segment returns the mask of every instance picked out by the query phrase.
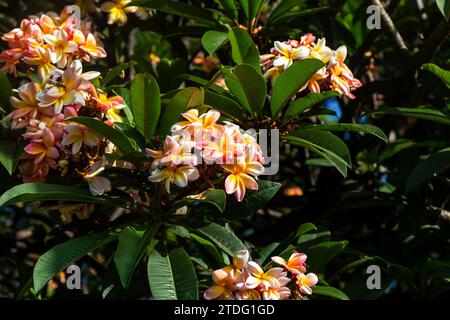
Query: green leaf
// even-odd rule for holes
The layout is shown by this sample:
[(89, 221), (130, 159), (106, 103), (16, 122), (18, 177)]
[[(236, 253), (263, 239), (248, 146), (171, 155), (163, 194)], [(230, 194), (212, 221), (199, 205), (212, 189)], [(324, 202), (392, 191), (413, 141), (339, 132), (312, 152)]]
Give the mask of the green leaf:
[(430, 156), (424, 160), (419, 162), (414, 168), (408, 178), (406, 185), (406, 194), (412, 191), (423, 183), (427, 181), (432, 178), (435, 174), (444, 170), (450, 166), (450, 151), (442, 151)]
[(202, 8), (178, 1), (166, 0), (141, 0), (139, 1), (134, 1), (127, 4), (126, 7), (131, 6), (141, 6), (166, 13), (175, 15), (191, 19), (200, 23), (208, 25), (215, 25), (215, 22), (211, 15), (205, 10), (202, 9)]
[(248, 20), (248, 21), (252, 22), (253, 20), (257, 16), (260, 9), (264, 1), (262, 0), (241, 0), (240, 3), (245, 15)]
[(307, 110), (321, 102), (331, 97), (338, 96), (338, 93), (331, 91), (321, 93), (309, 93), (304, 97), (298, 99), (291, 103), (288, 107), (283, 117), (283, 124), (288, 122), (303, 112)]
[(132, 277), (135, 269), (145, 253), (160, 225), (158, 222), (144, 227), (139, 227), (129, 226), (122, 230), (119, 236), (119, 242), (117, 250), (114, 256), (114, 260), (123, 287), (127, 289), (132, 279)]
[(269, 18), (268, 20), (270, 25), (277, 17), (278, 17), (282, 15), (286, 12), (287, 12), (294, 7), (298, 6), (300, 1), (296, 0), (284, 0), (279, 3), (273, 10), (270, 14)]
[(251, 65), (245, 64), (240, 64), (234, 68), (234, 74), (244, 94), (246, 101), (245, 105), (249, 106), (255, 115), (259, 115), (264, 105), (267, 93), (266, 81), (261, 74), (256, 71)]
[(450, 12), (450, 1), (448, 0), (436, 0), (436, 4), (441, 12), (445, 19), (448, 20), (448, 19)]
[(402, 108), (399, 107), (395, 108), (382, 108), (372, 111), (366, 114), (371, 116), (375, 114), (388, 114), (397, 115), (416, 118), (428, 120), (438, 122), (446, 125), (450, 125), (450, 117), (447, 115), (435, 109), (425, 108)]
[(22, 141), (18, 142), (15, 140), (0, 139), (0, 163), (3, 165), (10, 175), (14, 172), (16, 168), (22, 154), (23, 154), (26, 143)]
[(324, 63), (317, 59), (305, 59), (293, 63), (290, 67), (279, 75), (275, 80), (273, 85), (271, 107), (272, 117), (275, 118), (280, 110), (284, 107), (291, 97), (297, 93), (309, 80), (317, 71), (324, 67)]
[(35, 266), (33, 274), (34, 286), (36, 293), (40, 292), (47, 282), (55, 276), (59, 272), (69, 266), (73, 261), (77, 260), (88, 253), (95, 250), (116, 238), (117, 234), (109, 232), (103, 232), (101, 233), (95, 233), (69, 240), (52, 248), (39, 258)]
[[(431, 63), (429, 63), (422, 65), (423, 69), (432, 73), (441, 79), (448, 88), (450, 88), (450, 71), (446, 70), (443, 69), (436, 65)], [(446, 2), (449, 7), (450, 5), (450, 1), (444, 1)]]
[(311, 246), (304, 250), (308, 257), (308, 264), (309, 268), (312, 272), (317, 273), (321, 271), (324, 266), (340, 253), (342, 252), (348, 243), (348, 241), (342, 241), (338, 242), (334, 241), (327, 241)]
[(33, 183), (26, 183), (24, 184), (16, 185), (1, 195), (0, 200), (0, 207), (11, 204), (21, 202), (27, 202), (48, 200), (61, 201), (66, 201), (83, 202), (114, 206), (120, 204), (110, 197), (102, 196), (92, 196), (88, 190), (71, 186), (51, 184)]
[(261, 69), (259, 63), (259, 54), (258, 50), (251, 37), (246, 30), (236, 27), (230, 29), (228, 33), (228, 37), (231, 45), (232, 51), (232, 55), (233, 61), (237, 64), (241, 64), (246, 63), (254, 67), (257, 71), (261, 73)]
[(181, 200), (174, 203), (173, 208), (180, 208), (187, 205), (201, 203), (205, 203), (213, 205), (217, 210), (222, 213), (225, 211), (226, 201), (226, 195), (224, 190), (218, 189), (212, 189), (203, 193), (201, 198), (198, 197), (194, 198), (186, 197)]
[(8, 111), (12, 110), (9, 107), (10, 103), (9, 102), (9, 98), (13, 95), (12, 91), (12, 87), (10, 82), (7, 76), (4, 72), (0, 72), (0, 108), (2, 108), (6, 110), (4, 111)]
[(73, 117), (66, 120), (79, 123), (84, 125), (92, 129), (97, 133), (103, 136), (110, 141), (119, 149), (124, 153), (129, 153), (136, 150), (131, 141), (127, 136), (117, 129), (110, 126), (105, 123), (94, 118), (86, 117)]
[(319, 130), (306, 128), (299, 130), (287, 136), (281, 138), (290, 142), (290, 143), (304, 147), (320, 155), (330, 161), (344, 177), (347, 173), (347, 167), (351, 168), (351, 161), (349, 151), (347, 147), (343, 141), (331, 133)]
[(206, 90), (205, 93), (205, 101), (204, 101), (206, 105), (210, 105), (212, 108), (216, 109), (226, 116), (230, 117), (237, 120), (241, 120), (243, 117), (243, 110), (238, 103), (224, 95), (220, 95), (209, 90)]
[(149, 74), (142, 74), (142, 73), (135, 76), (131, 83), (130, 91), (131, 97), (131, 107), (136, 127), (141, 134), (148, 140), (153, 136), (159, 119), (161, 110), (160, 99), (160, 91), (157, 83), (153, 76)]
[(211, 30), (209, 31), (208, 31), (202, 36), (201, 41), (203, 46), (208, 53), (212, 56), (214, 53), (216, 51), (228, 42), (228, 34), (225, 32)]
[(128, 69), (137, 64), (136, 62), (132, 61), (131, 61), (127, 63), (123, 63), (114, 67), (114, 68), (109, 69), (105, 76), (102, 80), (101, 83), (101, 88), (105, 88), (109, 82), (121, 74), (123, 71)]
[(214, 243), (222, 250), (230, 256), (234, 256), (238, 251), (247, 249), (244, 245), (237, 237), (233, 232), (215, 223), (211, 223), (195, 230), (208, 238)]
[(170, 128), (177, 122), (179, 118), (181, 113), (185, 112), (189, 109), (197, 107), (204, 104), (204, 92), (203, 88), (188, 87), (181, 90), (171, 99), (167, 105), (161, 118), (161, 134), (164, 136), (171, 133)]
[(238, 17), (238, 10), (236, 2), (236, 0), (217, 0), (224, 8), (228, 13), (231, 19), (237, 19)]
[(259, 190), (247, 190), (244, 198), (242, 202), (237, 202), (234, 197), (235, 196), (230, 196), (227, 201), (227, 209), (225, 213), (225, 217), (230, 220), (239, 219), (246, 217), (253, 214), (258, 210), (264, 207), (275, 195), (281, 186), (281, 184), (277, 182), (262, 180), (258, 180)]
[(312, 287), (313, 294), (317, 294), (327, 296), (338, 299), (339, 300), (349, 300), (349, 297), (343, 292), (336, 288), (328, 286), (316, 286)]
[(210, 241), (193, 233), (189, 233), (189, 238), (193, 240), (205, 250), (210, 258), (212, 258), (217, 267), (221, 267), (226, 264), (225, 263), (222, 254), (220, 254), (215, 245)]
[(148, 277), (149, 283), (153, 297), (157, 300), (194, 300), (198, 299), (198, 282), (192, 261), (184, 249), (178, 248), (168, 251), (165, 242), (160, 242), (150, 254), (148, 262)]
[(370, 134), (377, 137), (387, 143), (388, 141), (387, 137), (381, 129), (373, 125), (365, 124), (345, 124), (339, 123), (341, 124), (321, 124), (312, 126), (311, 128), (327, 131), (340, 131), (361, 132), (365, 133)]
[(328, 13), (336, 11), (336, 10), (337, 9), (326, 6), (322, 6), (324, 7), (320, 7), (308, 9), (304, 9), (300, 11), (296, 12), (287, 12), (271, 20), (272, 25), (277, 25), (281, 23), (286, 23), (291, 20), (300, 18), (301, 17), (309, 15), (313, 15), (321, 13)]

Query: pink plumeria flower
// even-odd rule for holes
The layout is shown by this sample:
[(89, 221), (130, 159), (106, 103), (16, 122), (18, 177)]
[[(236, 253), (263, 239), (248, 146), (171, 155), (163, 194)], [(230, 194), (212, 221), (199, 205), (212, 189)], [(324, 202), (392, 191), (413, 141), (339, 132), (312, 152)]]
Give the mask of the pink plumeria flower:
[(312, 287), (317, 284), (318, 280), (317, 276), (313, 273), (309, 273), (306, 275), (302, 273), (301, 273), (297, 275), (297, 278), (296, 283), (300, 291), (301, 292), (308, 295), (312, 294)]
[(280, 277), (275, 280), (276, 281), (271, 281), (269, 285), (261, 288), (261, 293), (264, 300), (285, 300), (289, 298), (291, 294), (291, 290), (285, 286), (290, 282), (290, 279), (286, 277)]
[(212, 274), (212, 278), (214, 282), (214, 285), (207, 289), (204, 293), (203, 297), (207, 300), (211, 300), (215, 299), (220, 300), (234, 300), (235, 298), (233, 294), (235, 290), (235, 283), (239, 272), (232, 266), (226, 266), (226, 267), (216, 270)]
[(71, 150), (72, 154), (77, 154), (81, 148), (83, 144), (84, 144), (90, 147), (95, 147), (99, 142), (99, 137), (85, 126), (78, 124), (68, 124), (65, 128), (66, 134), (62, 140), (62, 145), (67, 146), (72, 145)]
[(285, 259), (279, 256), (275, 256), (271, 258), (272, 261), (278, 264), (283, 266), (287, 270), (292, 273), (294, 274), (298, 274), (306, 272), (306, 268), (304, 264), (307, 258), (307, 255), (303, 253), (295, 252), (290, 256), (290, 257), (286, 263)]

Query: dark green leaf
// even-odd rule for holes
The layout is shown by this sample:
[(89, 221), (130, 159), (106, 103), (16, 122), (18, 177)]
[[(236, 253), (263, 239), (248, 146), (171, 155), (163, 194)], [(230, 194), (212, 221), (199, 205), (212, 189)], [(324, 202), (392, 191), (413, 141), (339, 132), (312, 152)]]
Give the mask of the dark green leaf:
[(223, 114), (234, 119), (239, 120), (243, 119), (243, 111), (239, 104), (233, 100), (223, 95), (220, 95), (209, 90), (205, 91), (205, 104), (210, 106), (215, 109), (219, 110)]
[(198, 299), (198, 282), (192, 261), (184, 249), (178, 248), (168, 251), (165, 242), (160, 242), (150, 254), (148, 262), (148, 277), (149, 283), (153, 297), (157, 300), (194, 300)]
[(67, 241), (54, 247), (41, 256), (35, 266), (33, 274), (34, 284), (34, 288), (36, 292), (40, 292), (47, 282), (55, 276), (59, 272), (67, 267), (72, 262), (80, 258), (90, 252), (100, 247), (113, 240), (117, 237), (117, 234), (106, 232), (94, 233)]
[(203, 88), (188, 87), (181, 90), (171, 99), (167, 105), (161, 118), (161, 134), (164, 135), (170, 134), (170, 130), (173, 125), (177, 122), (180, 117), (180, 114), (187, 111), (189, 109), (197, 107), (204, 103), (204, 92)]
[(137, 64), (136, 62), (132, 61), (131, 61), (127, 63), (123, 63), (110, 69), (109, 70), (106, 74), (104, 78), (102, 79), (101, 84), (102, 88), (105, 88), (108, 83), (115, 78), (120, 75), (123, 71), (128, 69)]
[(406, 185), (406, 192), (409, 193), (410, 192), (423, 183), (432, 178), (435, 174), (444, 170), (450, 166), (450, 150), (439, 152), (418, 163), (414, 168), (408, 178)]
[(102, 196), (92, 196), (88, 190), (71, 186), (50, 184), (34, 183), (26, 183), (24, 184), (17, 185), (5, 192), (0, 198), (0, 207), (10, 204), (21, 202), (27, 202), (48, 200), (61, 201), (83, 202), (107, 205), (120, 205), (119, 203), (108, 197)]
[(247, 190), (244, 198), (242, 202), (237, 202), (233, 196), (230, 196), (227, 201), (227, 209), (224, 216), (231, 220), (243, 218), (253, 214), (258, 210), (264, 207), (275, 195), (280, 188), (281, 184), (277, 182), (262, 180), (258, 180), (258, 185), (259, 187), (257, 191), (251, 190)]
[(320, 155), (330, 161), (339, 171), (342, 175), (346, 176), (347, 172), (347, 167), (351, 167), (351, 161), (349, 151), (344, 142), (331, 133), (319, 130), (311, 129), (303, 129), (297, 131), (290, 135), (283, 137), (283, 139), (289, 141), (289, 142), (306, 148)]
[(331, 91), (320, 93), (310, 93), (303, 97), (296, 100), (289, 105), (283, 117), (283, 121), (285, 124), (303, 112), (307, 110), (321, 102), (331, 97), (340, 95), (338, 93)]
[(312, 126), (312, 128), (327, 131), (338, 131), (361, 132), (373, 135), (379, 138), (387, 143), (388, 139), (382, 130), (375, 126), (367, 124), (350, 124), (340, 123), (338, 124), (321, 124)]
[(446, 125), (450, 125), (450, 117), (447, 115), (435, 109), (423, 108), (381, 108), (370, 112), (366, 115), (383, 114), (388, 114), (397, 115), (416, 118), (428, 120), (438, 122)]
[(348, 296), (340, 290), (333, 287), (327, 286), (316, 286), (312, 287), (313, 294), (317, 294), (327, 296), (338, 299), (339, 300), (349, 300)]
[(245, 105), (249, 105), (255, 116), (260, 114), (265, 102), (267, 91), (266, 82), (264, 78), (250, 65), (246, 64), (240, 64), (234, 68), (234, 74), (242, 89), (244, 93), (246, 101)]
[(141, 260), (158, 229), (161, 224), (155, 223), (145, 227), (139, 227), (129, 226), (122, 230), (119, 236), (119, 242), (117, 250), (114, 256), (114, 260), (123, 287), (128, 288), (132, 278), (134, 271), (140, 260)]
[(308, 265), (311, 272), (317, 273), (321, 271), (324, 266), (340, 253), (344, 250), (348, 242), (346, 241), (342, 241), (338, 242), (334, 241), (326, 241), (312, 246), (306, 249), (305, 252), (308, 256)]
[(129, 153), (135, 151), (135, 147), (133, 145), (131, 141), (127, 136), (117, 129), (110, 126), (105, 123), (94, 118), (86, 117), (76, 117), (72, 118), (68, 118), (67, 120), (79, 123), (84, 125), (92, 129), (97, 133), (103, 136), (110, 141), (119, 149), (124, 153)]
[(280, 110), (284, 107), (291, 97), (297, 93), (309, 80), (314, 74), (324, 66), (324, 63), (317, 59), (306, 59), (295, 62), (286, 70), (279, 75), (275, 80), (273, 85), (271, 107), (272, 117), (275, 118)]
[(227, 254), (231, 256), (235, 255), (238, 251), (247, 249), (246, 248), (243, 243), (238, 239), (234, 233), (215, 223), (211, 223), (207, 225), (196, 230), (208, 238)]
[(262, 0), (241, 0), (240, 2), (243, 10), (248, 21), (253, 21), (253, 19), (257, 16), (260, 9), (264, 1)]
[(245, 63), (249, 64), (255, 68), (258, 72), (262, 72), (259, 63), (259, 54), (258, 50), (251, 37), (246, 30), (235, 27), (230, 29), (228, 33), (228, 37), (231, 45), (232, 51), (232, 55), (233, 61), (237, 64), (241, 64)]
[(154, 77), (149, 74), (139, 74), (134, 77), (131, 83), (130, 93), (131, 97), (131, 109), (133, 113), (135, 125), (139, 132), (148, 140), (153, 136), (159, 119), (161, 110), (160, 101), (160, 93), (158, 85)]
[(214, 53), (216, 51), (221, 47), (228, 42), (228, 34), (225, 32), (210, 30), (205, 33), (202, 37), (201, 41), (203, 46), (208, 53), (212, 56)]

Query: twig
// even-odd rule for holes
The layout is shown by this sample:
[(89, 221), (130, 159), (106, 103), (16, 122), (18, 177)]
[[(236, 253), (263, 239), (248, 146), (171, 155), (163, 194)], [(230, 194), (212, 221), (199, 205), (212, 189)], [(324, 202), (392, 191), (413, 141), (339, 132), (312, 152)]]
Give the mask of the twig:
[(385, 24), (387, 28), (388, 34), (392, 39), (398, 50), (404, 54), (409, 54), (409, 51), (401, 35), (396, 28), (390, 16), (386, 11), (384, 7), (379, 0), (372, 0), (372, 3), (380, 8), (380, 13), (384, 23)]
[(450, 21), (445, 21), (447, 20), (443, 19), (437, 26), (431, 34), (425, 41), (418, 55), (417, 63), (415, 64), (419, 66), (426, 62), (430, 61), (436, 52), (445, 41), (446, 41), (450, 34)]

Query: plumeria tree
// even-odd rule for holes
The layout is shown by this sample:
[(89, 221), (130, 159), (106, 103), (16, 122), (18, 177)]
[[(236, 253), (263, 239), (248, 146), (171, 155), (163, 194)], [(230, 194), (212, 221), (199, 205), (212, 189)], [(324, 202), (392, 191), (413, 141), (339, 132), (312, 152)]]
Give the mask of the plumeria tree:
[[(358, 90), (371, 78), (357, 79), (347, 64), (347, 46), (343, 43), (333, 50), (324, 38), (308, 32), (279, 32), (280, 22), (327, 10), (323, 7), (298, 11), (296, 1), (218, 1), (197, 7), (181, 1), (118, 1), (77, 1), (78, 6), (65, 6), (60, 13), (38, 12), (19, 21), (16, 27), (1, 36), (7, 47), (0, 55), (3, 110), (2, 127), (1, 162), (15, 181), (0, 197), (0, 206), (7, 207), (26, 205), (51, 216), (54, 221), (50, 233), (60, 235), (48, 241), (48, 250), (36, 260), (30, 280), (23, 283), (19, 296), (50, 297), (52, 288), (65, 281), (61, 274), (70, 265), (89, 257), (105, 271), (99, 286), (103, 298), (113, 298), (138, 286), (136, 278), (143, 268), (149, 285), (141, 294), (156, 299), (239, 299), (260, 300), (303, 299), (316, 295), (348, 300), (347, 294), (328, 283), (322, 268), (346, 249), (347, 241), (333, 241), (329, 232), (306, 221), (296, 224), (282, 237), (263, 247), (237, 237), (243, 221), (251, 221), (257, 212), (262, 212), (286, 184), (279, 163), (297, 149), (306, 153), (311, 165), (327, 167), (346, 178), (352, 161), (348, 146), (336, 133), (341, 132), (363, 134), (363, 139), (373, 137), (385, 143), (388, 139), (382, 130), (366, 121), (332, 122), (326, 120), (336, 113), (322, 105), (333, 101), (358, 101)], [(164, 58), (162, 53), (168, 42), (173, 50), (171, 59)], [(448, 74), (429, 64), (432, 72), (448, 80)], [(299, 195), (302, 189), (290, 188), (285, 192)], [(187, 61), (181, 58), (183, 48), (190, 51)], [(148, 43), (155, 48), (147, 53)], [(179, 31), (183, 39), (174, 36)]]

